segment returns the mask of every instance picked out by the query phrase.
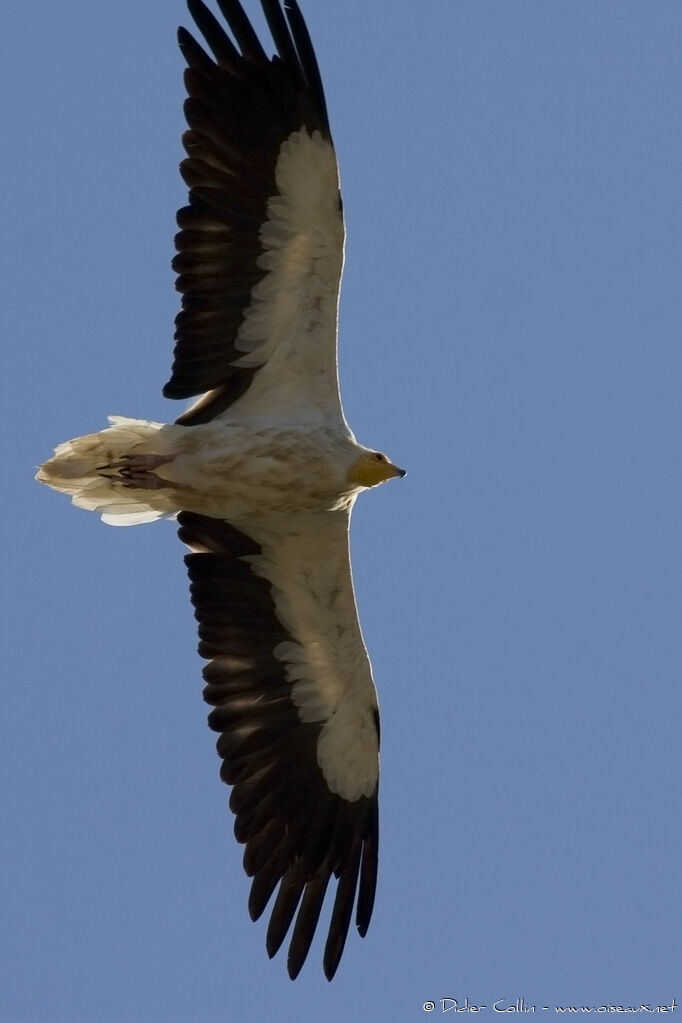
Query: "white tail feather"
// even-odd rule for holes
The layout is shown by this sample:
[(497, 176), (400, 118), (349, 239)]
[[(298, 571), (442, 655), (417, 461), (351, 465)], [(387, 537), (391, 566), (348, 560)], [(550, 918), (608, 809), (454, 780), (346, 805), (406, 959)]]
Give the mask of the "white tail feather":
[(120, 482), (106, 478), (98, 470), (130, 454), (164, 453), (165, 439), (160, 436), (163, 424), (111, 415), (108, 419), (111, 425), (104, 430), (62, 443), (55, 450), (54, 457), (40, 467), (35, 479), (71, 496), (73, 505), (99, 513), (105, 523), (112, 525), (132, 525), (154, 521), (162, 517), (175, 514), (178, 508), (163, 489), (150, 491), (123, 487)]

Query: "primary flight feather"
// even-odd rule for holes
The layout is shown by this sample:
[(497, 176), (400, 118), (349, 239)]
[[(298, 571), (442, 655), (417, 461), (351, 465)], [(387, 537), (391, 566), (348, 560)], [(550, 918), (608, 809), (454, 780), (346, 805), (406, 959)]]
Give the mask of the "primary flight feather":
[(357, 443), (343, 416), (337, 373), (337, 307), (343, 260), (344, 230), (337, 167), (319, 71), (307, 29), (295, 0), (260, 0), (278, 53), (269, 59), (238, 0), (217, 0), (235, 42), (201, 0), (188, 0), (189, 9), (211, 55), (182, 27), (177, 38), (187, 64), (183, 177), (189, 188), (189, 204), (179, 211), (174, 266), (183, 307), (176, 319), (175, 358), (165, 397), (196, 400), (172, 425), (111, 416), (108, 429), (61, 444), (36, 477), (115, 526), (177, 516), (198, 623), (210, 727), (217, 731), (222, 778), (230, 785), (236, 838), (245, 845), (244, 866), (252, 881), (248, 912), (258, 919), (275, 893), (265, 944), (272, 957), (291, 931), (287, 966), (296, 978), (307, 956), (330, 879), (337, 880), (323, 962), (329, 980), (338, 968), (353, 912), (360, 935), (366, 934), (373, 907), (377, 873), (379, 734), (376, 693), (356, 611), (348, 549), (349, 514), (360, 491), (405, 473), (381, 454)]

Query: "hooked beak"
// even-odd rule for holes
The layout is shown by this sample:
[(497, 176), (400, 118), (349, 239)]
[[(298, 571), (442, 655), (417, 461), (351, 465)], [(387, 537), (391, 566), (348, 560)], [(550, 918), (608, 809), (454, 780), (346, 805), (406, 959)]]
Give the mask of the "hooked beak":
[(407, 475), (407, 471), (391, 463), (391, 467), (394, 471), (394, 476), (401, 478), (403, 478)]

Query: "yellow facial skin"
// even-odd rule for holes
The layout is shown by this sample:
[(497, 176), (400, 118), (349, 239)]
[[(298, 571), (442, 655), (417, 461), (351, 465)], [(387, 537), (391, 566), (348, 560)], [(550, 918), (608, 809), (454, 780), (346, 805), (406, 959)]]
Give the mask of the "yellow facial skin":
[(362, 455), (351, 467), (347, 475), (349, 482), (362, 487), (371, 487), (395, 477), (402, 477), (406, 476), (406, 471), (391, 463), (383, 454), (376, 452), (367, 452)]

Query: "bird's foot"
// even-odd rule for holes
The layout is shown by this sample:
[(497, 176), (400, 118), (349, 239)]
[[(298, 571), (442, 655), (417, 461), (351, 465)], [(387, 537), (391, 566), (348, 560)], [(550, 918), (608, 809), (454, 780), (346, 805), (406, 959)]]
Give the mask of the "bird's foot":
[(96, 471), (102, 477), (120, 483), (125, 487), (149, 490), (160, 489), (169, 485), (169, 482), (156, 475), (153, 470), (172, 460), (173, 456), (148, 455), (140, 454), (122, 456), (118, 459), (105, 465), (97, 467)]

